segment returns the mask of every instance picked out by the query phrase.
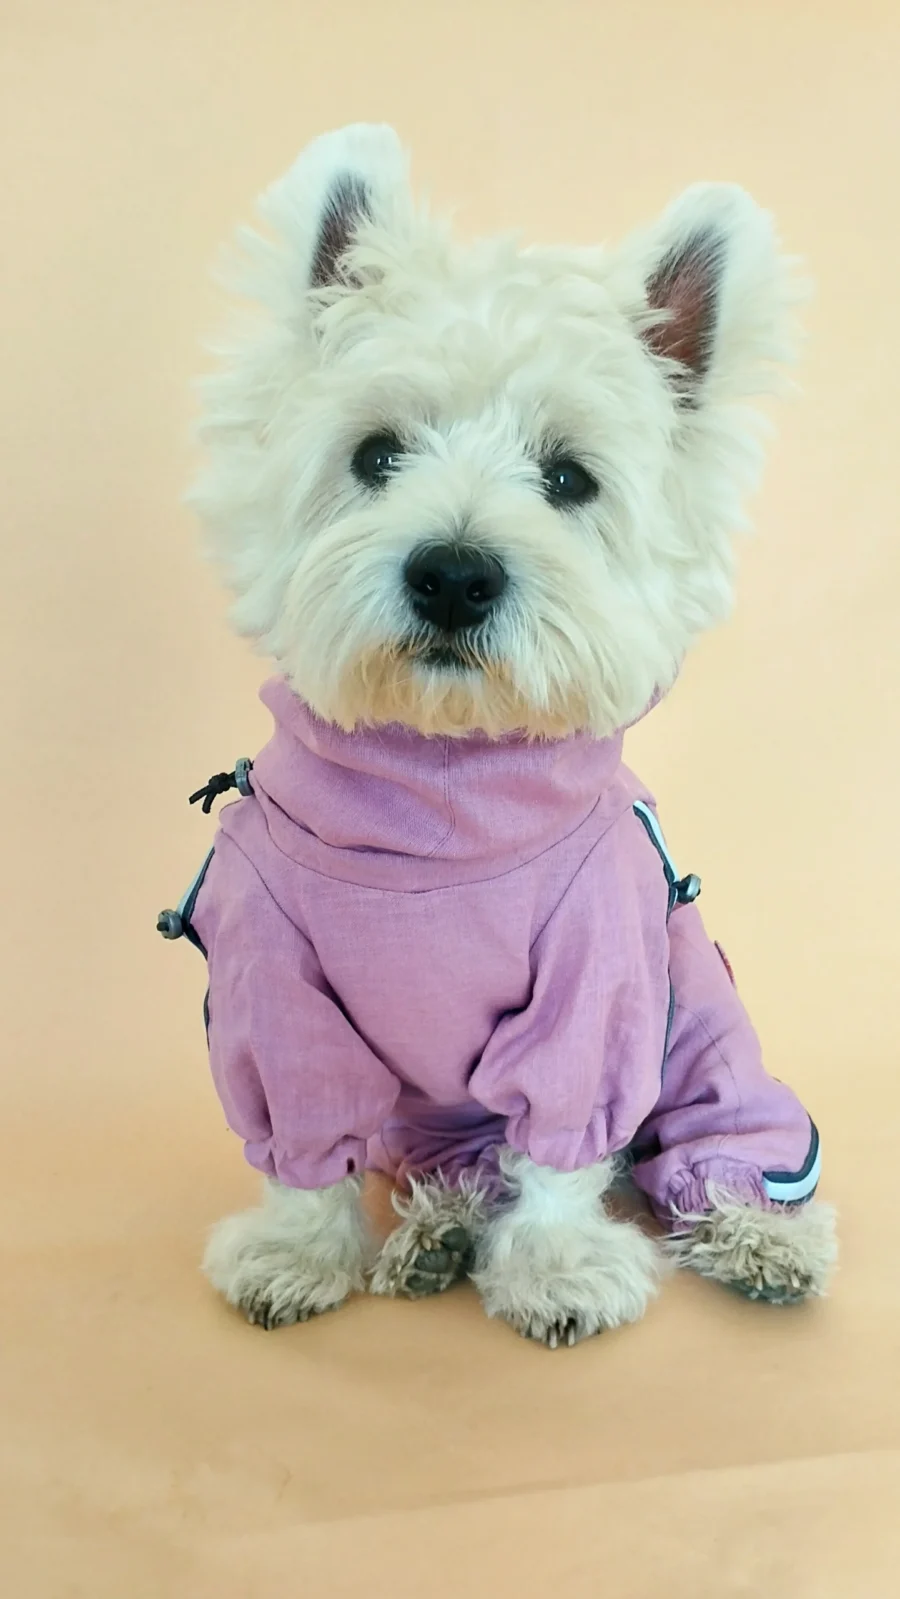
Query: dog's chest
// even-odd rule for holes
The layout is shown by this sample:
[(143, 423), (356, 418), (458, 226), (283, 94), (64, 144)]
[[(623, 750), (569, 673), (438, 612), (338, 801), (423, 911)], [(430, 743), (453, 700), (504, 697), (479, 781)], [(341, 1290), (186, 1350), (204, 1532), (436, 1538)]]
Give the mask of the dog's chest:
[(308, 876), (303, 886), (304, 919), (327, 981), (358, 1032), (397, 1075), (439, 1103), (453, 1104), (466, 1096), (468, 1078), (502, 1016), (528, 1005), (533, 986), (532, 949), (553, 894), (553, 883), (537, 862), (485, 883), (470, 883), (423, 893), (393, 893)]

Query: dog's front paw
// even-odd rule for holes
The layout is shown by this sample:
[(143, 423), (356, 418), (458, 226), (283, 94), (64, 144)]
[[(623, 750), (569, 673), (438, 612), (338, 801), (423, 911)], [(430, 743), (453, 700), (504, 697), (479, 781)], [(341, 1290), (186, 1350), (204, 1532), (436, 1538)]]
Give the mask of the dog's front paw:
[(370, 1291), (375, 1294), (419, 1298), (442, 1292), (464, 1277), (471, 1262), (473, 1250), (471, 1235), (460, 1225), (451, 1225), (445, 1230), (424, 1230), (416, 1223), (404, 1222), (390, 1236), (383, 1247), (370, 1280)]
[(814, 1202), (793, 1210), (767, 1210), (722, 1200), (706, 1215), (694, 1219), (690, 1230), (674, 1235), (668, 1249), (677, 1263), (749, 1296), (782, 1306), (824, 1294), (837, 1254), (835, 1219), (832, 1207)]
[(631, 1223), (615, 1223), (604, 1218), (588, 1250), (584, 1238), (536, 1236), (500, 1241), (501, 1248), (487, 1249), (473, 1277), (488, 1315), (506, 1320), (521, 1336), (542, 1342), (550, 1348), (573, 1345), (587, 1338), (641, 1318), (658, 1287), (661, 1261), (654, 1243)]
[(395, 1197), (394, 1203), (403, 1221), (384, 1242), (370, 1280), (370, 1289), (374, 1294), (420, 1298), (443, 1292), (466, 1275), (473, 1264), (476, 1239), (483, 1225), (484, 1200), (476, 1188), (447, 1186), (439, 1178), (412, 1182), (408, 1199)]
[(339, 1307), (352, 1292), (364, 1289), (364, 1234), (356, 1212), (356, 1191), (342, 1185), (316, 1193), (296, 1192), (269, 1185), (264, 1207), (227, 1217), (212, 1229), (202, 1267), (212, 1285), (253, 1324), (269, 1329), (286, 1326)]

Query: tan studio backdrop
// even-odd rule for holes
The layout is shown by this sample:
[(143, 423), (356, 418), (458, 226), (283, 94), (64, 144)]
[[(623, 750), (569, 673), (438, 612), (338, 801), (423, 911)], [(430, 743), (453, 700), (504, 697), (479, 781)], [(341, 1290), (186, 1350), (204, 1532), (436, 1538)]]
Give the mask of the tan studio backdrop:
[[(900, 1092), (898, 742), (900, 247), (900, 15), (893, 0), (454, 0), (4, 0), (0, 6), (2, 550), (0, 1165), (0, 1591), (16, 1599), (397, 1599), (667, 1598), (894, 1599), (900, 1590), (900, 1236), (896, 1208)], [(264, 1336), (217, 1303), (196, 1270), (204, 1229), (255, 1191), (207, 1080), (200, 957), (157, 939), (154, 914), (179, 894), (206, 850), (212, 826), (184, 803), (192, 788), (263, 741), (268, 723), (254, 696), (264, 669), (225, 629), (224, 607), (180, 498), (191, 464), (189, 384), (218, 304), (207, 271), (219, 243), (306, 139), (346, 120), (391, 120), (413, 148), (417, 180), (469, 230), (516, 226), (535, 239), (589, 242), (621, 235), (698, 177), (739, 180), (772, 209), (817, 282), (799, 398), (783, 409), (733, 623), (699, 647), (672, 697), (632, 739), (629, 755), (658, 795), (675, 856), (703, 876), (705, 917), (729, 950), (776, 1074), (792, 1079), (823, 1133), (824, 1196), (840, 1206), (844, 1260), (830, 1300), (791, 1312), (746, 1304), (697, 1279), (672, 1281), (643, 1324), (555, 1357), (485, 1320), (468, 1289), (422, 1305), (361, 1300), (319, 1323)]]

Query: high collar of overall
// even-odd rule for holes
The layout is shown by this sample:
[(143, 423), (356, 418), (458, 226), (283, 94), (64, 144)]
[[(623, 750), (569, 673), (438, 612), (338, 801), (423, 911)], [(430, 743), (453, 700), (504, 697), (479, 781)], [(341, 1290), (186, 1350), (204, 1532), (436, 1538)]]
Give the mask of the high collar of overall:
[(528, 859), (576, 829), (610, 788), (621, 766), (623, 732), (599, 740), (583, 734), (552, 742), (513, 735), (495, 741), (484, 736), (450, 738), (425, 736), (398, 725), (344, 731), (320, 720), (281, 678), (266, 682), (260, 696), (275, 720), (275, 733), (253, 766), (253, 788), (280, 812), (281, 833), (289, 822), (329, 851), (373, 853), (416, 861), (470, 867), (509, 858)]

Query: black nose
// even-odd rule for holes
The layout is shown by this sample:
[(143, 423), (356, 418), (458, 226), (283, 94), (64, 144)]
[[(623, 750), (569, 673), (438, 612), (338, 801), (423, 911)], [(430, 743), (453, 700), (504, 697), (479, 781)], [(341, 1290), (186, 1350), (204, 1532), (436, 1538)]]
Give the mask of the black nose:
[(405, 568), (405, 582), (413, 597), (413, 606), (418, 616), (449, 634), (478, 625), (484, 621), (504, 591), (507, 581), (506, 573), (499, 559), (471, 547), (448, 544), (429, 544), (414, 551)]

